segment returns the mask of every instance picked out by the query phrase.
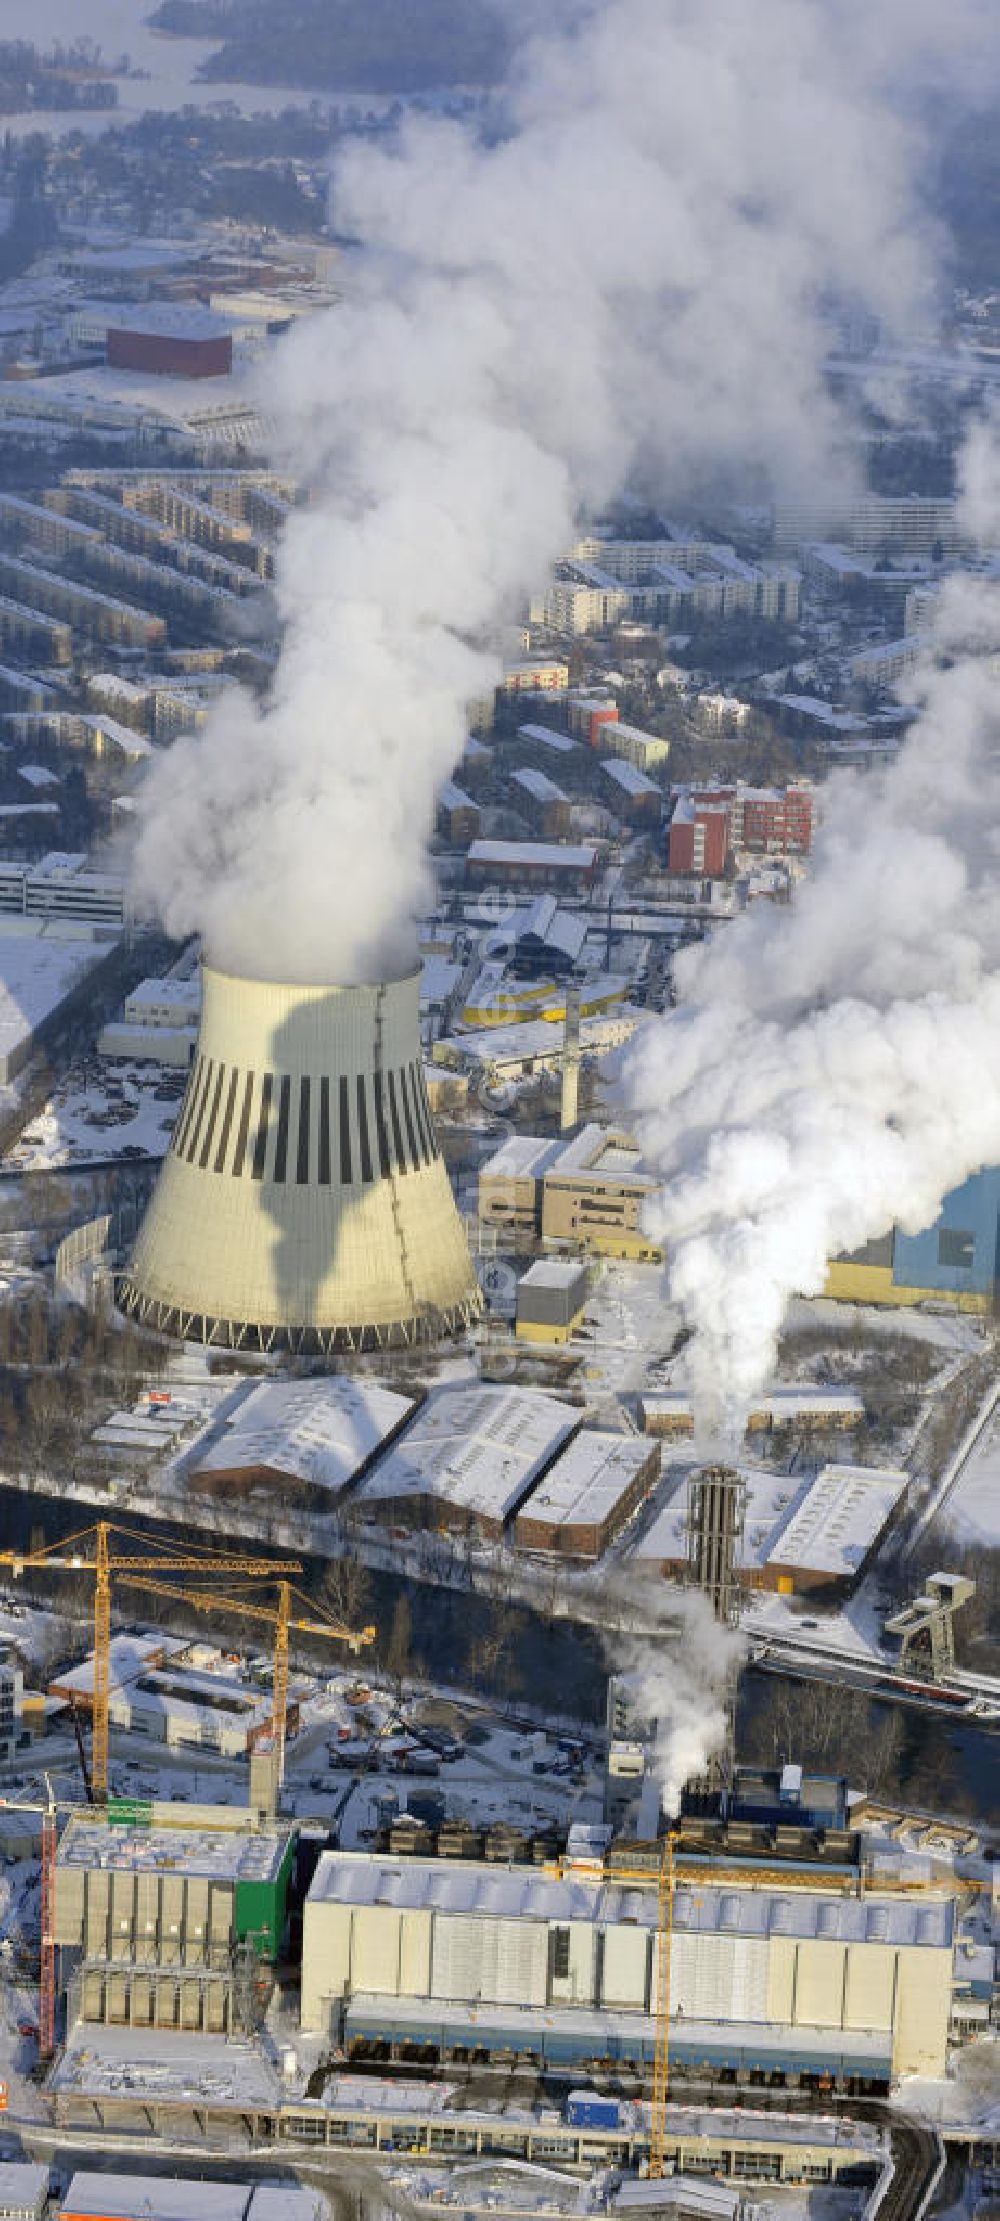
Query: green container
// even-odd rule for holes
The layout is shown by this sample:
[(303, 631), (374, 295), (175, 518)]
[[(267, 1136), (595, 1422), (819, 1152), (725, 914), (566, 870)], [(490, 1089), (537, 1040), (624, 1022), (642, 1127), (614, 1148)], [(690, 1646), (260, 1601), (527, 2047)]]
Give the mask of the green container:
[(108, 1825), (122, 1827), (141, 1827), (148, 1828), (152, 1824), (153, 1808), (151, 1801), (122, 1798), (113, 1798), (108, 1801), (106, 1815)]
[(277, 1957), (285, 1925), (288, 1889), (295, 1849), (295, 1837), (293, 1833), (288, 1839), (277, 1874), (270, 1881), (236, 1880), (234, 1897), (234, 1929), (237, 1942), (250, 1938), (260, 1959), (273, 1960)]

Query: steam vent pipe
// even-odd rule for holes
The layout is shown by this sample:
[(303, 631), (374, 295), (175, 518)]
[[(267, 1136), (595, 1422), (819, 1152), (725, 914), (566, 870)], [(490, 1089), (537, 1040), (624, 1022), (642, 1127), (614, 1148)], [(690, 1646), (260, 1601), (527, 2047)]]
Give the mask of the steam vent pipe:
[(480, 1292), (431, 1117), (422, 1070), (418, 1016), (418, 974), (355, 987), (275, 984), (227, 974), (202, 964), (202, 1016), (197, 1048), (171, 1143), (117, 1295), (122, 1311), (155, 1330), (222, 1348), (328, 1354), (426, 1342), (464, 1329), (481, 1310)]

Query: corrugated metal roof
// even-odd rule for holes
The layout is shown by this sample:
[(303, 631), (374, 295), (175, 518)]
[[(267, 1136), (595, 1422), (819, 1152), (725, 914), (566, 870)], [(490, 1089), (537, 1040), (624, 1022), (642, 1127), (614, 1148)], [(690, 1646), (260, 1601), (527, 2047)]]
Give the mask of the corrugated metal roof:
[[(627, 1922), (653, 1929), (657, 1926), (657, 1890), (574, 1876), (553, 1877), (529, 1868), (494, 1869), (484, 1864), (417, 1860), (330, 1851), (321, 1856), (309, 1893), (310, 1903), (383, 1904), (409, 1910), (434, 1909), (450, 1913), (561, 1922), (576, 1920), (611, 1925)], [(772, 1932), (803, 1940), (827, 1934), (842, 1942), (886, 1941), (895, 1946), (950, 1948), (955, 1908), (951, 1898), (920, 1898), (832, 1896), (829, 1891), (718, 1888), (680, 1883), (674, 1895), (674, 1928), (693, 1933), (729, 1932), (766, 1939)]]

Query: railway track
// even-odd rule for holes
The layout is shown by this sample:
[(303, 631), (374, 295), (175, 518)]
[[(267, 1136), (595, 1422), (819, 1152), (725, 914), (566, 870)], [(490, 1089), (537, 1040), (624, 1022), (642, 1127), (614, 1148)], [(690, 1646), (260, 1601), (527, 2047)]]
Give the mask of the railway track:
[(870, 2221), (923, 2221), (944, 2173), (946, 2153), (936, 2132), (923, 2122), (877, 2101), (850, 2101), (843, 2110), (877, 2121), (888, 2130), (894, 2170), (876, 2209), (867, 2208)]

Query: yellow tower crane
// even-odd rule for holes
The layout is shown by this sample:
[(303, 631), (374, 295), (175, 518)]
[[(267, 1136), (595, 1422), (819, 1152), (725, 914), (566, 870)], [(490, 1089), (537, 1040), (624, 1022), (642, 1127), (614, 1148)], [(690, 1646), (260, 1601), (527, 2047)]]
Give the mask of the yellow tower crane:
[(657, 1879), (658, 1901), (654, 2053), (651, 2108), (651, 2126), (649, 2172), (651, 2177), (662, 2178), (665, 2172), (666, 2116), (669, 2087), (669, 2034), (674, 1895), (674, 1835), (669, 1830), (664, 1841)]
[[(302, 1571), (300, 1561), (185, 1549), (179, 1552), (158, 1544), (151, 1538), (103, 1521), (70, 1536), (65, 1542), (33, 1552), (0, 1551), (0, 1567), (9, 1568), (15, 1577), (29, 1571), (84, 1573), (94, 1577), (94, 1677), (92, 1723), (92, 1793), (95, 1804), (106, 1804), (108, 1794), (112, 1575), (125, 1574), (139, 1581), (144, 1573), (194, 1573), (275, 1582)], [(163, 1593), (177, 1595), (177, 1591), (165, 1584)]]
[(241, 1617), (274, 1627), (271, 1730), (276, 1748), (276, 1785), (280, 1788), (284, 1776), (289, 1672), (289, 1637), (294, 1632), (344, 1643), (356, 1654), (376, 1640), (377, 1628), (370, 1624), (354, 1631), (334, 1620), (291, 1615), (292, 1599), (313, 1611), (311, 1601), (284, 1578), (277, 1581), (278, 1601), (273, 1608), (244, 1599), (201, 1590), (178, 1589), (142, 1574), (136, 1581), (145, 1591), (172, 1596), (202, 1610), (238, 1610)]

